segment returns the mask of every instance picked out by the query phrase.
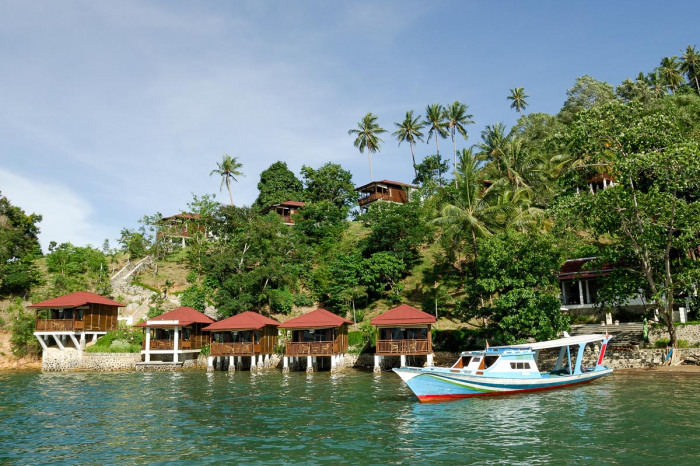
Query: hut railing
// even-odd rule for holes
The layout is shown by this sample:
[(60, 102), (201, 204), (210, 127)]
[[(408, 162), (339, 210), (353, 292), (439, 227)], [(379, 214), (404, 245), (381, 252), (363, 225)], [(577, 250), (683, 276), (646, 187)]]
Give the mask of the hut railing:
[(224, 343), (212, 342), (210, 348), (210, 356), (217, 356), (225, 355), (229, 356), (236, 355), (245, 356), (252, 356), (261, 352), (261, 344), (255, 344), (251, 342), (234, 342)]
[(313, 356), (318, 355), (322, 356), (335, 354), (339, 353), (339, 346), (337, 342), (333, 341), (322, 341), (318, 342), (287, 342), (286, 347), (286, 354), (296, 356), (309, 355)]
[(394, 354), (398, 355), (405, 354), (428, 354), (432, 348), (428, 339), (405, 339), (403, 340), (378, 340), (376, 343), (376, 354)]
[[(174, 350), (174, 340), (160, 339), (150, 339), (150, 350)], [(197, 338), (186, 341), (179, 340), (178, 345), (178, 350), (184, 350), (201, 349), (204, 343), (202, 339)], [(144, 339), (142, 344), (142, 348), (146, 350), (146, 340)]]
[(77, 330), (75, 323), (80, 323), (82, 328), (83, 322), (77, 322), (71, 319), (36, 319), (35, 331), (68, 331)]

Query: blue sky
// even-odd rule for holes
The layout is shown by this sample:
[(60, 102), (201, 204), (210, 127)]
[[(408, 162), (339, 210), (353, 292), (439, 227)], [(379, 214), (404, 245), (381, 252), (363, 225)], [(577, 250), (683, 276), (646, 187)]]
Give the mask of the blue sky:
[[(501, 121), (511, 126), (517, 119), (506, 98), (511, 88), (523, 85), (530, 96), (528, 111), (557, 113), (576, 77), (586, 74), (614, 84), (655, 67), (663, 56), (678, 54), (686, 45), (699, 43), (697, 21), (700, 5), (692, 2), (592, 2), (346, 2), (0, 1), (0, 190), (19, 206), (44, 215), (41, 239), (45, 249), (50, 240), (99, 245), (107, 237), (113, 242), (123, 227), (134, 227), (141, 216), (158, 212), (168, 215), (184, 210), (192, 194), (214, 193), (225, 203), (228, 194), (219, 192), (219, 180), (208, 176), (224, 153), (239, 157), (246, 175), (233, 188), (236, 205), (253, 203), (260, 172), (277, 160), (284, 160), (297, 175), (303, 164), (317, 167), (331, 160), (352, 171), (356, 185), (369, 182), (368, 159), (354, 148), (347, 132), (369, 110), (379, 116), (379, 123), (390, 131), (410, 108), (423, 115), (426, 104), (459, 100), (469, 105), (476, 124), (470, 127), (468, 146), (476, 142), (484, 125)], [(411, 180), (410, 150), (387, 136), (381, 153), (373, 157), (374, 179)], [(433, 141), (417, 149), (418, 158), (435, 152)]]

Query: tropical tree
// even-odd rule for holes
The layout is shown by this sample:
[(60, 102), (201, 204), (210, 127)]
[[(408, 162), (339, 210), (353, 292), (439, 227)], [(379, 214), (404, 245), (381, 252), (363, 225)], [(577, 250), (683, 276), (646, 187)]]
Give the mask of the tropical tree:
[(658, 70), (648, 74), (646, 80), (647, 84), (654, 94), (655, 96), (660, 97), (666, 95), (668, 87), (667, 82), (662, 74)]
[(425, 125), (430, 127), (428, 135), (427, 142), (429, 143), (431, 137), (435, 137), (437, 151), (437, 155), (439, 155), (439, 144), (438, 139), (447, 137), (449, 133), (447, 129), (447, 123), (445, 119), (444, 107), (440, 104), (431, 104), (426, 107), (426, 118), (424, 121)]
[(420, 131), (426, 126), (426, 122), (420, 121), (421, 115), (413, 119), (413, 110), (406, 112), (405, 119), (401, 122), (396, 122), (394, 123), (397, 129), (392, 135), (399, 141), (399, 147), (402, 142), (408, 142), (410, 146), (413, 162), (414, 174), (417, 176), (416, 162), (413, 147), (417, 141), (423, 142), (423, 133)]
[(695, 46), (688, 45), (681, 59), (680, 70), (685, 73), (688, 80), (694, 86), (697, 91), (700, 91), (700, 54), (696, 51)]
[(530, 96), (524, 92), (524, 87), (517, 87), (514, 89), (510, 89), (511, 95), (506, 98), (512, 101), (511, 105), (511, 109), (515, 109), (522, 117), (522, 111), (530, 104), (525, 100)]
[(259, 194), (253, 205), (261, 209), (263, 209), (280, 202), (289, 201), (304, 201), (303, 184), (288, 167), (286, 162), (277, 161), (261, 173), (258, 185)]
[(349, 129), (348, 134), (357, 136), (354, 142), (354, 146), (358, 148), (362, 154), (366, 149), (368, 154), (370, 173), (370, 181), (373, 181), (372, 167), (371, 162), (371, 153), (380, 151), (380, 143), (384, 141), (377, 136), (387, 131), (380, 127), (375, 121), (379, 118), (370, 112), (369, 111), (358, 124), (358, 129)]
[(676, 56), (671, 57), (664, 57), (658, 69), (660, 73), (663, 77), (671, 91), (675, 93), (676, 89), (683, 83), (684, 79), (681, 70), (681, 65)]
[(224, 154), (222, 158), (222, 162), (217, 162), (218, 168), (210, 172), (210, 176), (217, 174), (222, 177), (220, 188), (221, 191), (225, 183), (228, 190), (232, 207), (234, 205), (231, 190), (231, 180), (237, 181), (236, 176), (243, 176), (243, 173), (238, 170), (243, 167), (242, 163), (239, 163), (237, 157), (232, 157), (226, 154)]
[(453, 104), (447, 106), (444, 111), (444, 118), (446, 121), (448, 130), (451, 136), (453, 143), (453, 153), (454, 157), (453, 168), (455, 176), (455, 187), (457, 182), (456, 172), (457, 168), (456, 133), (458, 132), (466, 139), (468, 138), (465, 126), (469, 124), (475, 124), (471, 119), (473, 115), (467, 114), (468, 106), (456, 100)]

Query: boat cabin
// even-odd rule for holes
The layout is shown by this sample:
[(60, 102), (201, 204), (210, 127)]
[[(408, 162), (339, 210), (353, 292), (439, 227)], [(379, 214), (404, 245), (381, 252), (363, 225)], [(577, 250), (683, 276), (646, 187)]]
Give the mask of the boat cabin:
[(388, 311), (372, 319), (370, 323), (376, 327), (377, 333), (374, 372), (381, 372), (382, 362), (386, 356), (399, 356), (401, 367), (406, 365), (406, 356), (427, 356), (427, 366), (433, 365), (431, 325), (437, 321), (434, 316), (404, 304)]
[(60, 350), (64, 350), (66, 346), (70, 341), (76, 349), (85, 349), (86, 336), (91, 336), (93, 341), (110, 331), (117, 329), (118, 321), (118, 309), (125, 305), (91, 292), (76, 292), (70, 294), (36, 303), (27, 307), (37, 311), (34, 332), (44, 351), (54, 342)]
[(409, 191), (416, 188), (416, 186), (388, 180), (381, 180), (383, 181), (372, 182), (357, 188), (356, 191), (360, 193), (359, 205), (361, 209), (366, 210), (371, 203), (378, 201), (392, 202), (402, 204), (409, 202)]
[(329, 357), (331, 371), (335, 371), (347, 352), (348, 346), (348, 325), (352, 323), (348, 320), (330, 312), (324, 309), (317, 309), (313, 311), (280, 324), (280, 327), (288, 331), (288, 338), (285, 349), (285, 355), (283, 361), (283, 370), (288, 371), (289, 365), (289, 358), (292, 358), (292, 362), (297, 362), (301, 358), (306, 357), (306, 371), (312, 373), (319, 357)]
[(185, 360), (197, 358), (202, 348), (210, 342), (210, 333), (203, 328), (215, 323), (213, 319), (190, 307), (181, 307), (147, 321), (135, 325), (144, 329), (145, 336), (143, 340), (142, 352), (146, 365), (166, 363), (173, 364), (182, 364)]
[(277, 343), (279, 322), (257, 313), (248, 311), (212, 324), (202, 329), (211, 333), (210, 353), (208, 359), (208, 370), (213, 372), (215, 359), (221, 369), (228, 364), (228, 371), (234, 371), (237, 367), (242, 368), (243, 358), (250, 359), (250, 370), (260, 369), (270, 365), (270, 358), (274, 353), (274, 349)]
[(262, 210), (262, 213), (265, 214), (272, 211), (276, 212), (282, 219), (285, 224), (290, 226), (294, 224), (293, 215), (297, 214), (299, 209), (305, 205), (305, 202), (294, 201), (285, 201), (268, 207)]

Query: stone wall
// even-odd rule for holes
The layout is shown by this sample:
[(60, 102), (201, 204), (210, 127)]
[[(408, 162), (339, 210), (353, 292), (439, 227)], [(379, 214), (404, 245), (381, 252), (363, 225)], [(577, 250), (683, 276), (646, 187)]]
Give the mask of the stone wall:
[(44, 351), (42, 361), (42, 371), (50, 372), (55, 371), (112, 371), (133, 370), (137, 362), (140, 362), (141, 356), (139, 353), (89, 353), (68, 348), (63, 351), (55, 348), (50, 348), (46, 351)]
[[(680, 340), (687, 340), (692, 346), (700, 345), (700, 325), (676, 325), (677, 338)], [(668, 332), (665, 327), (658, 327), (650, 328), (649, 333), (649, 341), (650, 347), (654, 345), (656, 341), (662, 338), (669, 339), (669, 335)]]

